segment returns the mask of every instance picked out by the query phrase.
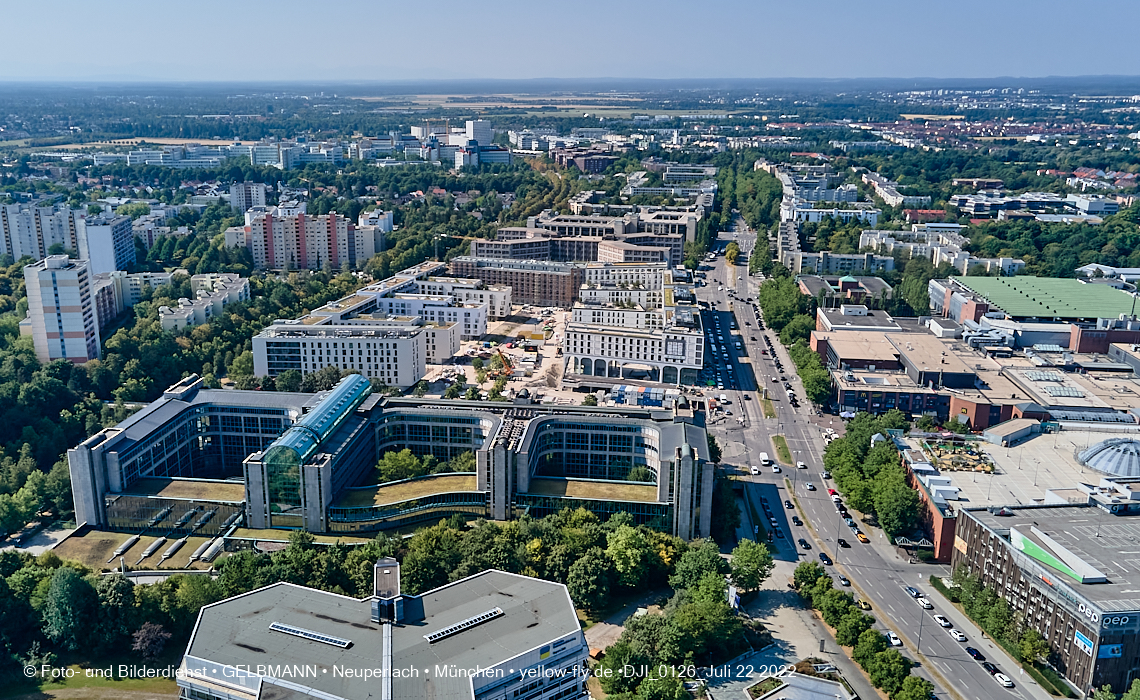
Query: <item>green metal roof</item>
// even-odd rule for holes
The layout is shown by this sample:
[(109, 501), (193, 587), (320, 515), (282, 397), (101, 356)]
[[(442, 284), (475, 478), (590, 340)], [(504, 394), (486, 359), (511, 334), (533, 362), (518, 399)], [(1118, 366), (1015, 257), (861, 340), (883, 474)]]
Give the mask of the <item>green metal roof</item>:
[(1019, 318), (1091, 319), (1100, 318), (1113, 318), (1132, 312), (1134, 299), (1130, 294), (1104, 285), (1083, 283), (1074, 279), (1046, 278), (1030, 276), (1002, 277), (966, 276), (957, 278), (960, 283), (987, 299), (991, 306), (1002, 310), (1012, 317)]

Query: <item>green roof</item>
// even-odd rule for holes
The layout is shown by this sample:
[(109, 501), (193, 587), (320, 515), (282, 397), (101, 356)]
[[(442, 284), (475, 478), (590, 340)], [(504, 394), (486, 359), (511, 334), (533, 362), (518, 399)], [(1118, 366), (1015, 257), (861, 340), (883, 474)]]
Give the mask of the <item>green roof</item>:
[(1074, 279), (1046, 278), (1031, 276), (1001, 277), (968, 276), (957, 278), (959, 282), (987, 300), (991, 306), (1002, 310), (1013, 318), (1082, 319), (1112, 318), (1132, 313), (1134, 299), (1130, 294), (1104, 285), (1083, 283)]

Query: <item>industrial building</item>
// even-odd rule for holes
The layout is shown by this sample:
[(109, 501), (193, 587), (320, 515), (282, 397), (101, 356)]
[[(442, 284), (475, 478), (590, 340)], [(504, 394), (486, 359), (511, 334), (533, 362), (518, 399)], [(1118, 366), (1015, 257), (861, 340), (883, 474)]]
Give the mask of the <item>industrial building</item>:
[[(369, 380), (353, 373), (328, 392), (313, 394), (206, 389), (198, 376), (190, 376), (120, 424), (95, 434), (67, 452), (77, 521), (97, 529), (187, 537), (194, 515), (211, 511), (240, 517), (208, 520), (200, 534), (241, 540), (241, 529), (304, 529), (316, 533), (354, 535), (410, 526), (455, 515), (508, 520), (524, 513), (537, 517), (580, 506), (605, 517), (618, 512), (628, 512), (635, 520), (689, 540), (710, 535), (714, 467), (708, 460), (706, 435), (685, 405), (624, 407), (542, 406), (382, 397), (371, 392)], [(371, 486), (374, 466), (386, 451), (406, 449), (444, 461), (474, 451), (476, 472), (439, 474)], [(654, 476), (651, 482), (626, 481), (631, 469), (647, 467)]]

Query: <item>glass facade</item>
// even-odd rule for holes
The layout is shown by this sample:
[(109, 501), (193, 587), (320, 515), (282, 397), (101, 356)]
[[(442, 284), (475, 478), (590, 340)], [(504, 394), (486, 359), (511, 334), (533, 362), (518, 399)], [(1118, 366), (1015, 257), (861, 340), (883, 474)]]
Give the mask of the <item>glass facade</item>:
[(435, 494), (392, 504), (376, 506), (332, 507), (329, 511), (329, 530), (338, 533), (369, 532), (406, 526), (427, 521), (436, 521), (458, 513), (478, 517), (489, 517), (487, 492), (455, 492)]
[(660, 464), (658, 456), (659, 434), (655, 429), (634, 425), (569, 421), (547, 421), (538, 426), (530, 454), (530, 468), (533, 475), (611, 480), (626, 480), (631, 469), (639, 466), (648, 468), (656, 480)]

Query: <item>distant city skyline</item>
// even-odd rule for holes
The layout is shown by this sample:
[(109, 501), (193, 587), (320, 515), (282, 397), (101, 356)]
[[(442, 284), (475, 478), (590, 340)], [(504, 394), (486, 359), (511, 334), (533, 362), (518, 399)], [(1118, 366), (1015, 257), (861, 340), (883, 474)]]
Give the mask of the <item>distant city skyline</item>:
[(402, 5), (391, 7), (359, 0), (336, 0), (330, 3), (201, 0), (191, 5), (120, 0), (98, 5), (82, 0), (49, 0), (14, 4), (5, 8), (6, 37), (0, 44), (0, 81), (361, 81), (564, 78), (947, 78), (1140, 75), (1140, 56), (1133, 47), (1140, 7), (1133, 0), (1095, 0), (1078, 4), (1056, 0), (1010, 3), (964, 0), (952, 5), (885, 0), (859, 5), (833, 0), (804, 0), (778, 3), (767, 0), (720, 0), (699, 4), (667, 0), (652, 3), (585, 0), (564, 4), (495, 0), (478, 4), (440, 0), (428, 6)]

